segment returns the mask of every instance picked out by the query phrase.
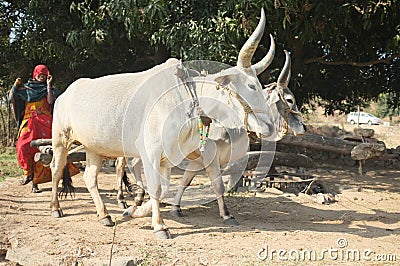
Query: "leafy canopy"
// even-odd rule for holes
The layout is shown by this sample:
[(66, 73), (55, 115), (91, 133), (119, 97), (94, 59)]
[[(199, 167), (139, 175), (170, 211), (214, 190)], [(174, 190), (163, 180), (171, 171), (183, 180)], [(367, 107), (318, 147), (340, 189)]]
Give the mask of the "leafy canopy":
[(300, 104), (311, 103), (322, 105), (328, 114), (336, 110), (348, 112), (385, 92), (390, 96), (389, 104), (398, 106), (400, 67), (400, 18), (400, 1), (380, 0), (229, 0), (221, 1), (201, 0), (136, 0), (90, 1), (86, 0), (66, 1), (46, 1), (42, 0), (20, 1), (9, 1), (0, 2), (1, 56), (0, 76), (3, 95), (17, 76), (27, 78), (36, 63), (46, 63), (55, 75), (57, 85), (64, 87), (79, 77), (95, 77), (113, 73), (145, 70), (173, 55), (184, 60), (207, 59), (235, 65), (238, 51), (257, 24), (261, 7), (266, 10), (267, 22), (265, 35), (254, 57), (254, 63), (264, 56), (269, 47), (268, 32), (273, 35), (277, 44), (277, 52), (273, 63), (267, 71), (259, 77), (264, 84), (275, 80), (284, 62), (283, 49), (289, 50), (293, 58), (291, 86)]

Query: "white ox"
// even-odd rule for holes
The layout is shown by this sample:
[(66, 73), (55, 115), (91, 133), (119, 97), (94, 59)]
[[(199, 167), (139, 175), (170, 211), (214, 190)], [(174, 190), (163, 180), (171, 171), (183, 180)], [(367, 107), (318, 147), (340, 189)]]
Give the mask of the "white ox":
[[(224, 200), (224, 196), (225, 188), (222, 181), (221, 174), (222, 167), (245, 156), (249, 146), (248, 132), (243, 129), (239, 130), (232, 130), (216, 126), (212, 122), (210, 137), (205, 152), (194, 151), (189, 157), (188, 164), (185, 170), (183, 177), (173, 200), (172, 213), (176, 216), (182, 216), (182, 211), (180, 207), (182, 197), (184, 192), (200, 169), (204, 168), (210, 179), (214, 190), (219, 208), (219, 212), (224, 222), (233, 225), (238, 224), (234, 217), (230, 214)], [(266, 101), (271, 109), (275, 128), (274, 141), (279, 141), (290, 127), (296, 137), (305, 134), (305, 127), (302, 120), (301, 114), (297, 108), (295, 97), (288, 87), (291, 69), (291, 59), (289, 53), (285, 51), (286, 60), (283, 68), (278, 78), (277, 82), (267, 85), (264, 91), (266, 97)], [(125, 158), (118, 158), (116, 162), (116, 168), (118, 187), (117, 201), (120, 206), (126, 206), (122, 192), (122, 179), (126, 162)], [(133, 170), (136, 181), (138, 185), (143, 187), (143, 181), (141, 178), (141, 172), (142, 164), (140, 160), (135, 159)], [(136, 191), (142, 198), (136, 196), (135, 201), (140, 204), (143, 199), (143, 193), (140, 189)], [(125, 213), (127, 215), (131, 213), (134, 207), (130, 207)], [(274, 47), (272, 39), (271, 47)]]
[[(66, 91), (56, 102), (53, 116), (52, 137), (53, 158), (51, 165), (53, 177), (51, 207), (53, 217), (63, 217), (57, 195), (58, 186), (67, 158), (68, 150), (74, 141), (79, 141), (86, 149), (86, 166), (84, 174), (84, 180), (96, 206), (97, 214), (103, 224), (111, 226), (113, 222), (99, 194), (97, 178), (104, 157), (134, 157), (142, 159), (150, 196), (150, 200), (135, 210), (132, 217), (142, 217), (152, 212), (152, 226), (155, 234), (161, 238), (170, 238), (169, 231), (160, 214), (159, 202), (168, 191), (171, 167), (182, 161), (187, 155), (199, 148), (199, 140), (198, 121), (196, 116), (188, 117), (187, 114), (191, 109), (188, 104), (196, 102), (175, 74), (180, 63), (177, 59), (170, 59), (165, 63), (143, 72), (112, 75), (94, 79), (80, 79), (71, 84)], [(236, 66), (209, 76), (193, 78), (192, 83), (202, 89), (197, 91), (202, 111), (209, 117), (232, 129), (245, 127), (262, 138), (270, 136), (273, 132), (273, 126), (268, 115), (268, 107), (265, 102), (257, 75), (263, 71), (271, 58), (265, 58), (255, 65), (251, 66), (251, 59), (264, 31), (265, 23), (265, 15), (262, 9), (260, 21), (255, 31), (241, 49)], [(236, 114), (240, 119), (232, 120), (232, 113)]]

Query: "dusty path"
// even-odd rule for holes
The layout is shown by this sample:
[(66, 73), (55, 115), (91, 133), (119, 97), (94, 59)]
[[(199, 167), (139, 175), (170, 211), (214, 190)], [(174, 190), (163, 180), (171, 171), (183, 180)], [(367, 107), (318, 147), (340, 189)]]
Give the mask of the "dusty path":
[[(175, 218), (170, 215), (168, 206), (161, 210), (173, 236), (172, 240), (159, 240), (154, 237), (150, 225), (150, 218), (120, 220), (116, 228), (112, 259), (113, 265), (120, 265), (129, 260), (141, 265), (270, 265), (277, 262), (283, 262), (287, 265), (309, 265), (311, 259), (315, 265), (349, 264), (355, 262), (359, 265), (388, 265), (400, 262), (400, 193), (400, 171), (367, 169), (367, 174), (361, 177), (356, 175), (356, 168), (334, 170), (321, 165), (318, 169), (311, 169), (310, 173), (321, 177), (332, 192), (337, 192), (337, 203), (323, 205), (306, 196), (298, 196), (277, 191), (254, 193), (242, 193), (227, 197), (227, 205), (241, 225), (234, 227), (223, 225), (219, 216), (216, 202), (211, 202), (203, 206), (190, 206), (183, 209), (185, 217)], [(61, 201), (65, 217), (60, 219), (50, 217), (49, 203), (50, 197), (50, 184), (42, 184), (43, 194), (31, 194), (29, 186), (20, 186), (17, 179), (8, 179), (0, 184), (0, 265), (38, 265), (109, 265), (111, 247), (113, 242), (114, 228), (105, 228), (97, 222), (94, 205), (80, 175), (73, 178), (77, 191), (74, 199), (69, 198)], [(102, 172), (99, 181), (100, 191), (114, 219), (122, 213), (115, 203), (114, 177), (111, 169)], [(9, 262), (4, 261), (6, 251)]]

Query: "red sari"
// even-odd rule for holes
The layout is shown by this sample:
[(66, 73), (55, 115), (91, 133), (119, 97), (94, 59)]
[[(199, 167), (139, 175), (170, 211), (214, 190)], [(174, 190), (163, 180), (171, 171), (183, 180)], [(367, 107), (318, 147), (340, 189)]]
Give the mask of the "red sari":
[[(34, 155), (39, 151), (37, 147), (30, 147), (30, 141), (38, 139), (51, 139), (52, 127), (52, 121), (51, 106), (48, 104), (46, 96), (40, 100), (35, 102), (26, 102), (23, 120), (19, 128), (17, 145), (16, 146), (18, 162), (23, 169), (24, 175), (28, 176), (33, 175), (33, 183), (36, 184), (46, 183), (52, 180), (51, 171), (49, 167), (45, 166), (40, 162), (33, 162)], [(71, 176), (78, 174), (80, 170), (73, 164), (68, 162), (68, 168)]]

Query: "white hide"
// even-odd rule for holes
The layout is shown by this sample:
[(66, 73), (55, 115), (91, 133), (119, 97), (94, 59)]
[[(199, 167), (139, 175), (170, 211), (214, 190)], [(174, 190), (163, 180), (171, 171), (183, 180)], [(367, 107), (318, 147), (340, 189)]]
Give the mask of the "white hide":
[[(170, 58), (167, 62), (148, 71), (137, 73), (112, 75), (94, 79), (81, 79), (72, 84), (68, 89), (58, 100), (55, 107), (53, 127), (53, 139), (58, 142), (67, 138), (69, 142), (77, 140), (88, 150), (92, 151), (101, 156), (114, 157), (139, 157), (143, 160), (146, 176), (150, 176), (149, 192), (157, 196), (161, 196), (158, 186), (161, 178), (159, 167), (164, 166), (168, 168), (179, 163), (190, 153), (198, 148), (199, 143), (197, 118), (188, 118), (187, 114), (192, 99), (175, 74), (179, 61)], [(268, 109), (261, 91), (261, 86), (257, 80), (235, 67), (204, 78), (204, 77), (192, 78), (196, 84), (201, 107), (207, 115), (229, 128), (244, 128), (244, 108), (230, 92), (237, 92), (256, 112), (257, 118), (251, 113), (248, 117), (248, 127), (262, 136), (269, 136), (272, 132), (272, 126), (267, 114)], [(217, 91), (216, 81), (220, 82), (223, 86)]]

